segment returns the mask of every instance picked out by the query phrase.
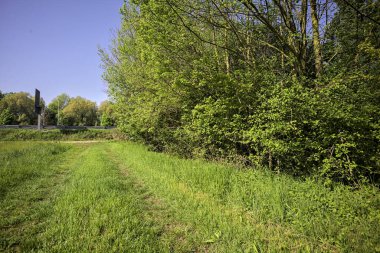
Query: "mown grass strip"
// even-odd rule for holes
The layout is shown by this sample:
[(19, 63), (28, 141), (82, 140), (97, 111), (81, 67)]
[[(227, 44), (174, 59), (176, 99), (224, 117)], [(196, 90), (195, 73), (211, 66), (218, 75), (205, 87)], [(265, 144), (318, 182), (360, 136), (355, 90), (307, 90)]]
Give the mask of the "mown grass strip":
[(47, 228), (41, 239), (44, 243), (39, 250), (50, 252), (157, 252), (162, 248), (157, 240), (159, 229), (150, 221), (144, 218), (146, 204), (143, 200), (143, 192), (134, 187), (134, 183), (127, 177), (121, 176), (117, 166), (110, 161), (103, 148), (104, 144), (93, 144), (78, 158), (81, 162), (76, 168), (62, 194), (53, 207), (54, 214), (49, 221)]
[(37, 247), (39, 244), (37, 237), (44, 229), (44, 223), (51, 213), (51, 206), (55, 198), (59, 193), (60, 186), (68, 175), (68, 171), (61, 164), (70, 162), (70, 158), (78, 151), (66, 145), (62, 145), (51, 143), (7, 142), (1, 143), (0, 154), (0, 251), (20, 251), (27, 252)]
[[(343, 186), (336, 186), (333, 190), (326, 188), (321, 184), (309, 181), (301, 182), (287, 176), (270, 173), (263, 171), (239, 170), (220, 165), (199, 161), (178, 159), (167, 155), (149, 152), (143, 146), (127, 143), (110, 143), (110, 149), (132, 176), (139, 180), (150, 190), (151, 194), (162, 201), (170, 211), (172, 217), (170, 219), (182, 224), (184, 240), (190, 242), (191, 250), (219, 252), (276, 252), (280, 251), (303, 252), (367, 252), (380, 251), (380, 195), (377, 188), (365, 188), (355, 191)], [(171, 242), (171, 248), (176, 248), (175, 242)]]
[(142, 193), (140, 201), (146, 205), (144, 212), (144, 219), (154, 224), (158, 231), (156, 240), (159, 247), (159, 252), (194, 252), (196, 243), (190, 235), (192, 231), (190, 226), (180, 221), (174, 217), (167, 205), (145, 186), (143, 181), (133, 173), (126, 167), (123, 160), (118, 157), (116, 152), (108, 145), (105, 148), (108, 157), (112, 162), (116, 164), (118, 169), (123, 177), (127, 180), (133, 183), (134, 192), (135, 191)]

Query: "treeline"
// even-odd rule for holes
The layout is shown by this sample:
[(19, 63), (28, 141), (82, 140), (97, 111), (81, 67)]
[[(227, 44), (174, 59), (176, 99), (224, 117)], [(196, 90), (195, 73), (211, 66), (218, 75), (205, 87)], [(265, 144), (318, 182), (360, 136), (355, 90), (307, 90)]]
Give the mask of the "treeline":
[[(43, 98), (41, 101), (42, 113), (42, 121), (43, 125), (48, 125), (93, 126), (97, 125), (106, 126), (115, 126), (115, 119), (113, 109), (113, 103), (106, 101), (102, 102), (98, 108), (96, 103), (81, 97), (71, 97), (66, 94), (62, 94), (54, 98), (47, 106)], [(37, 124), (37, 116), (34, 110), (34, 98), (29, 94), (25, 92), (9, 93), (2, 94), (0, 90), (0, 125), (32, 125)]]
[(187, 157), (221, 157), (254, 166), (265, 166), (272, 170), (302, 176), (311, 176), (357, 185), (362, 182), (378, 183), (380, 168), (380, 1), (328, 0), (270, 0), (266, 1), (176, 0), (140, 1), (136, 0), (125, 4), (121, 9), (122, 25), (109, 52), (100, 50), (105, 70), (103, 75), (116, 108), (118, 127), (133, 138), (142, 140), (157, 150), (175, 152)]

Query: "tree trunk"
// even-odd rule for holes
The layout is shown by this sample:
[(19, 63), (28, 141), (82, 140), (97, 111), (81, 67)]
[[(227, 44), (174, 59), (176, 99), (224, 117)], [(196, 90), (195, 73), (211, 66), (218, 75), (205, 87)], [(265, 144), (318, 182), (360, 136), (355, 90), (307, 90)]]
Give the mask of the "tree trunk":
[[(230, 72), (230, 60), (229, 53), (227, 49), (225, 49), (225, 57), (226, 73), (229, 74)], [(225, 48), (228, 48), (228, 32), (226, 28), (225, 31)]]
[(216, 46), (217, 44), (216, 36), (215, 27), (213, 27), (213, 35), (212, 33), (213, 37), (212, 35), (213, 42), (214, 46), (213, 44), (214, 50), (214, 56), (216, 60), (217, 64), (217, 69), (219, 70), (220, 65), (221, 65), (219, 61), (219, 58), (218, 47)]
[(310, 0), (311, 6), (311, 16), (312, 20), (313, 36), (313, 41), (315, 60), (315, 64), (316, 74), (318, 78), (322, 72), (322, 65), (321, 48), (319, 30), (319, 25), (318, 14), (316, 9), (317, 5), (316, 4), (316, 0)]
[(302, 37), (301, 46), (301, 53), (302, 57), (301, 62), (303, 70), (306, 70), (307, 52), (307, 5), (308, 1), (306, 0), (302, 0), (301, 14), (299, 18), (300, 19), (301, 29), (301, 39)]

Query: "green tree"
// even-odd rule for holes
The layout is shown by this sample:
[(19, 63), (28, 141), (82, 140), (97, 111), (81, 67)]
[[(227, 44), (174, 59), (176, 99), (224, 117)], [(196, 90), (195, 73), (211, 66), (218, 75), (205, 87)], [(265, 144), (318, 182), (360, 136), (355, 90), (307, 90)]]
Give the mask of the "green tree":
[(325, 59), (330, 71), (335, 75), (339, 72), (349, 72), (360, 69), (366, 68), (366, 71), (377, 71), (374, 73), (378, 74), (378, 69), (374, 69), (377, 63), (360, 48), (363, 43), (376, 49), (380, 49), (380, 42), (378, 34), (380, 33), (380, 1), (369, 1), (337, 0), (336, 3), (338, 9), (326, 30), (326, 42), (324, 48)]
[(113, 106), (115, 105), (112, 102), (108, 101), (103, 101), (99, 106), (98, 110), (98, 114), (100, 118), (100, 125), (103, 126), (114, 126), (115, 124), (115, 118)]
[(331, 1), (313, 0), (229, 1), (213, 0), (207, 1), (169, 0), (165, 1), (135, 1), (121, 8), (122, 26), (110, 52), (100, 51), (105, 70), (103, 76), (108, 84), (108, 91), (113, 101), (119, 128), (134, 138), (141, 139), (157, 150), (174, 151), (186, 156), (221, 157), (243, 161), (247, 164), (254, 164), (275, 170), (303, 176), (312, 175), (354, 184), (368, 180), (379, 182), (379, 149), (380, 95), (379, 52), (380, 48), (378, 19), (380, 10), (378, 1)]
[(86, 125), (91, 127), (97, 123), (97, 110), (96, 103), (86, 99), (78, 96), (79, 97), (71, 98), (67, 105), (63, 108), (62, 113), (62, 120), (65, 125), (80, 126)]
[[(19, 92), (17, 93), (13, 93), (7, 94), (4, 98), (0, 100), (0, 113), (3, 115), (7, 115), (7, 121), (11, 124), (35, 124), (37, 116), (34, 112), (34, 101), (32, 97), (28, 93), (24, 92)], [(11, 114), (11, 120), (9, 120), (9, 114)]]
[(47, 108), (48, 118), (48, 124), (54, 125), (59, 124), (57, 125), (61, 125), (62, 121), (61, 122), (62, 117), (60, 117), (59, 112), (63, 112), (61, 111), (67, 106), (71, 99), (70, 96), (65, 93), (63, 93), (59, 95), (51, 101)]
[(0, 125), (8, 125), (12, 123), (12, 119), (13, 117), (9, 109), (7, 108), (2, 111), (1, 110), (0, 117)]

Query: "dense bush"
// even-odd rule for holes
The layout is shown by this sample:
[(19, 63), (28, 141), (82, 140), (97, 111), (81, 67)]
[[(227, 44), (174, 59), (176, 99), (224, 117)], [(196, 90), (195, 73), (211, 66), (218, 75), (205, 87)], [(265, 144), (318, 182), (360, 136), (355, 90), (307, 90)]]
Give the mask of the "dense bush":
[[(333, 180), (355, 185), (365, 182), (379, 183), (380, 163), (379, 137), (380, 121), (380, 42), (375, 34), (379, 32), (379, 27), (368, 19), (356, 20), (357, 14), (353, 8), (340, 1), (333, 2), (319, 20), (312, 14), (313, 27), (302, 27), (303, 18), (295, 12), (309, 14), (293, 1), (285, 1), (294, 4), (295, 10), (284, 10), (281, 1), (269, 1), (267, 5), (245, 1), (173, 1), (164, 2), (144, 1), (124, 6), (121, 11), (123, 16), (122, 25), (110, 54), (100, 50), (105, 67), (104, 78), (109, 83), (109, 92), (115, 102), (117, 125), (133, 139), (142, 140), (156, 150), (173, 152), (189, 157), (221, 158), (256, 166), (264, 166), (276, 171), (302, 176), (313, 176), (326, 179), (327, 183)], [(360, 9), (363, 15), (380, 15), (379, 2), (356, 2), (354, 7)], [(326, 33), (324, 42), (315, 31), (323, 27)], [(327, 12), (331, 6), (337, 7), (328, 20)], [(292, 15), (293, 19), (279, 13)], [(321, 7), (325, 3), (317, 1)], [(263, 13), (273, 13), (266, 17)]]

